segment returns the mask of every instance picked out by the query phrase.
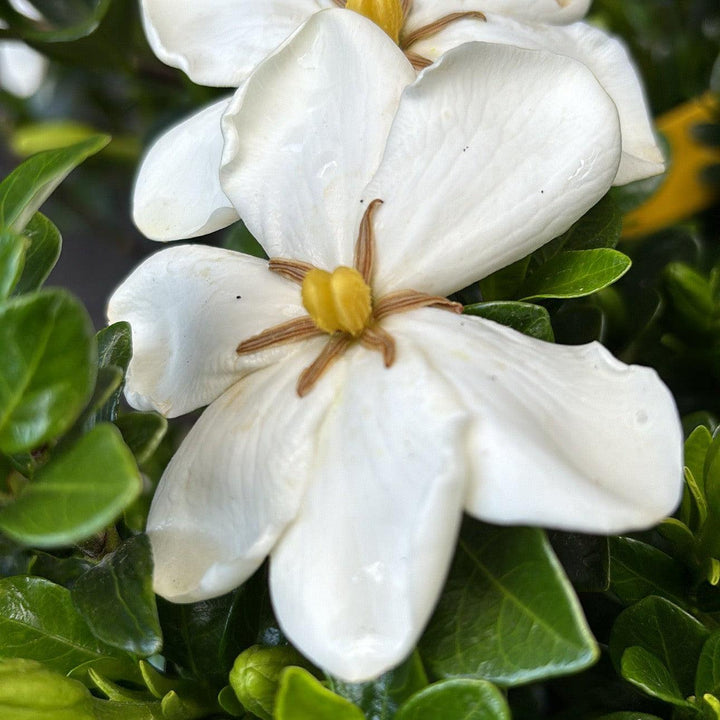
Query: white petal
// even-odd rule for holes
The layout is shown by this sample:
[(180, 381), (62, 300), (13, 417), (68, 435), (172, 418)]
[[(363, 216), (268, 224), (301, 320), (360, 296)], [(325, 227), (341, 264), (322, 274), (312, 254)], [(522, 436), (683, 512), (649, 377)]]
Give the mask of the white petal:
[(431, 23), (444, 16), (456, 12), (477, 11), (500, 14), (522, 20), (560, 24), (572, 22), (585, 16), (593, 0), (414, 0), (411, 12), (407, 20), (406, 30), (411, 31)]
[(434, 61), (446, 51), (463, 43), (475, 40), (512, 45), (529, 49), (543, 49), (575, 58), (588, 66), (617, 106), (621, 127), (623, 155), (614, 184), (618, 185), (656, 175), (664, 170), (663, 157), (653, 134), (650, 116), (639, 77), (632, 60), (622, 42), (585, 23), (575, 23), (568, 26), (534, 25), (521, 23), (496, 15), (487, 14), (487, 22), (468, 20), (453, 23), (439, 33), (412, 45), (410, 50)]
[(17, 97), (26, 98), (34, 94), (40, 87), (47, 73), (48, 61), (44, 56), (20, 41), (9, 40), (0, 42), (0, 88), (6, 90)]
[(403, 94), (379, 171), (364, 193), (365, 200), (380, 198), (385, 202), (375, 215), (377, 246), (376, 290), (380, 292), (409, 287), (445, 296), (528, 254), (564, 231), (600, 199), (609, 188), (616, 173), (620, 154), (620, 137), (616, 108), (587, 67), (576, 61), (556, 54), (481, 43), (468, 43), (445, 54), (438, 63), (425, 70)]
[(221, 188), (219, 176), (223, 142), (220, 120), (230, 100), (226, 98), (205, 108), (164, 133), (150, 148), (143, 159), (136, 179), (133, 197), (133, 219), (140, 231), (151, 239), (165, 241), (196, 237), (225, 227), (239, 219), (237, 213)]
[(240, 342), (272, 326), (306, 314), (301, 305), (299, 287), (269, 271), (265, 261), (230, 251), (198, 245), (171, 247), (150, 257), (132, 273), (110, 298), (107, 314), (110, 322), (128, 321), (132, 328), (133, 355), (128, 372), (125, 391), (129, 403), (134, 407), (145, 410), (155, 409), (169, 417), (174, 417), (208, 404), (245, 374), (271, 363), (288, 354), (289, 345), (262, 351), (249, 356), (238, 356), (234, 350)]
[(323, 343), (316, 340), (306, 344), (282, 362), (247, 376), (214, 402), (198, 420), (167, 467), (153, 501), (147, 526), (153, 549), (155, 591), (174, 602), (193, 602), (220, 595), (242, 583), (263, 561), (281, 533), (296, 514), (309, 476), (319, 424), (334, 393), (334, 385), (327, 377), (306, 398), (299, 399), (294, 388), (301, 371), (313, 361)]
[(679, 501), (682, 485), (682, 433), (676, 408), (670, 392), (650, 368), (623, 365), (598, 343), (581, 346), (562, 346), (536, 340), (489, 321), (430, 309), (390, 319), (386, 326), (401, 339), (403, 332), (422, 339), (440, 371), (456, 388), (476, 417), (468, 442), (473, 474), (466, 503), (467, 512), (481, 519), (500, 524), (529, 524), (586, 532), (617, 533), (651, 527), (673, 511)]
[(165, 63), (183, 70), (194, 82), (205, 85), (235, 87), (249, 75), (255, 67), (309, 17), (320, 9), (333, 6), (332, 0), (203, 0), (199, 2), (178, 2), (174, 0), (140, 0), (146, 34), (155, 54)]
[(380, 355), (360, 347), (353, 348), (333, 371), (343, 375), (343, 384), (319, 432), (316, 460), (311, 471), (312, 480), (297, 519), (283, 535), (271, 556), (271, 597), (280, 624), (293, 643), (318, 666), (351, 683), (373, 678), (402, 661), (412, 650), (436, 602), (448, 568), (456, 540), (467, 471), (461, 450), (467, 419), (453, 393), (415, 348), (406, 344), (392, 368), (384, 369)]
[(224, 189), (252, 233), (260, 240), (269, 255), (306, 260), (328, 269), (351, 264), (362, 211), (360, 194), (379, 164), (387, 134), (402, 90), (416, 75), (398, 47), (375, 24), (358, 14), (337, 8), (314, 15), (292, 41), (259, 68), (234, 99), (223, 123), (226, 142), (221, 179)]

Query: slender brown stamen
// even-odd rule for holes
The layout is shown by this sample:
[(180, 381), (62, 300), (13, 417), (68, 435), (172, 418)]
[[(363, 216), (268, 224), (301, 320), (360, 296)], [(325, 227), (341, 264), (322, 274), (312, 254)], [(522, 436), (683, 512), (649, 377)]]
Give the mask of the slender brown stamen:
[(352, 335), (337, 333), (330, 337), (330, 339), (320, 354), (312, 364), (302, 372), (298, 381), (296, 388), (298, 396), (303, 397), (312, 389), (317, 381), (333, 362), (339, 358), (348, 348), (353, 341)]
[(483, 21), (487, 20), (486, 16), (480, 11), (466, 11), (451, 13), (433, 22), (419, 28), (401, 38), (400, 47), (404, 50), (416, 42), (439, 32), (452, 23), (464, 19), (474, 19)]
[(335, 4), (340, 7), (342, 7), (344, 8), (346, 4), (346, 0), (334, 0)]
[(355, 250), (354, 267), (361, 275), (366, 283), (371, 286), (372, 273), (374, 261), (374, 233), (372, 225), (372, 218), (376, 207), (384, 202), (380, 199), (375, 199), (368, 206), (361, 221), (360, 228)]
[(401, 5), (404, 19), (406, 18), (412, 9), (414, 0), (401, 0)]
[(463, 306), (459, 303), (454, 302), (445, 298), (411, 290), (404, 290), (391, 293), (382, 297), (375, 303), (373, 317), (377, 322), (387, 316), (425, 307), (435, 307), (462, 314)]
[(273, 258), (269, 260), (269, 269), (274, 272), (298, 284), (302, 284), (306, 274), (315, 267), (306, 262), (280, 258)]
[(396, 353), (396, 345), (393, 337), (380, 327), (376, 325), (372, 327), (367, 327), (360, 339), (361, 344), (365, 347), (372, 350), (380, 351), (383, 356), (385, 367), (390, 368), (395, 361)]
[(412, 66), (417, 72), (431, 65), (432, 61), (429, 59), (424, 57), (417, 53), (410, 51), (405, 50), (404, 53), (406, 57)]
[(306, 316), (292, 320), (286, 323), (274, 326), (240, 343), (235, 350), (238, 355), (253, 353), (276, 345), (288, 343), (323, 335), (323, 331), (318, 328), (310, 317)]

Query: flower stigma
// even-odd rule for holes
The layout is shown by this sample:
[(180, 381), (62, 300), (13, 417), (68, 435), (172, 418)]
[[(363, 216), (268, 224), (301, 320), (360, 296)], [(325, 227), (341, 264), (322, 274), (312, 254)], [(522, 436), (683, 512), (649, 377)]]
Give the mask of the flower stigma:
[(355, 249), (354, 268), (339, 266), (332, 272), (317, 268), (307, 262), (281, 258), (271, 258), (268, 264), (270, 270), (301, 286), (302, 303), (309, 314), (272, 327), (241, 342), (235, 351), (240, 355), (249, 354), (282, 344), (300, 341), (325, 334), (329, 336), (327, 343), (314, 362), (302, 372), (296, 386), (297, 393), (301, 398), (310, 391), (325, 371), (356, 341), (366, 348), (380, 352), (386, 367), (391, 367), (395, 361), (396, 345), (392, 336), (380, 326), (382, 319), (390, 315), (426, 307), (435, 307), (458, 313), (462, 313), (462, 305), (442, 297), (412, 290), (403, 290), (389, 293), (374, 301), (371, 288), (374, 259), (374, 237), (371, 218), (382, 200), (376, 199), (370, 203), (362, 218)]

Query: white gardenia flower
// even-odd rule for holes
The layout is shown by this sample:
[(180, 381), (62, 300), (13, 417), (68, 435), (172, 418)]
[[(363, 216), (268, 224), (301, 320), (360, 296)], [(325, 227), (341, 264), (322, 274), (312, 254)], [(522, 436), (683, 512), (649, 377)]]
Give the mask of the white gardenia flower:
[(269, 554), (271, 597), (279, 623), (292, 642), (318, 666), (350, 682), (371, 679), (397, 664), (412, 650), (437, 601), (451, 559), (463, 511), (488, 522), (614, 533), (651, 526), (673, 510), (681, 492), (682, 433), (672, 397), (653, 370), (617, 362), (600, 344), (568, 347), (542, 342), (478, 317), (464, 316), (444, 297), (543, 245), (581, 217), (610, 187), (620, 159), (620, 132), (615, 106), (585, 65), (558, 54), (483, 43), (464, 43), (417, 77), (399, 49), (366, 19), (338, 9), (317, 15), (239, 89), (224, 117), (223, 188), (272, 261), (192, 244), (167, 249), (147, 259), (111, 297), (108, 319), (131, 322), (134, 352), (125, 387), (130, 405), (176, 416), (209, 404), (165, 470), (147, 522), (155, 561), (154, 588), (170, 601), (189, 602), (220, 595), (243, 583)]
[[(15, 40), (1, 40), (0, 45), (0, 88), (12, 94), (22, 98), (30, 97), (38, 90), (45, 78), (47, 72), (48, 62), (44, 56), (21, 41)], [(10, 5), (18, 12), (33, 20), (41, 18), (34, 6), (25, 0), (10, 0)], [(7, 27), (4, 22), (0, 20), (0, 27)]]
[[(469, 41), (483, 41), (533, 49), (543, 49), (573, 57), (587, 65), (616, 104), (620, 120), (623, 154), (613, 183), (619, 185), (663, 172), (664, 160), (655, 139), (639, 76), (623, 43), (585, 22), (577, 22), (587, 11), (591, 0), (346, 0), (205, 0), (201, 3), (178, 3), (174, 0), (140, 0), (146, 32), (154, 51), (164, 62), (183, 69), (194, 81), (208, 85), (238, 87), (259, 64), (311, 16), (340, 4), (370, 15), (394, 37), (417, 68), (434, 61), (449, 49)], [(199, 236), (227, 226), (239, 218), (218, 183), (216, 162), (221, 152), (220, 118), (228, 103), (218, 102), (165, 133), (148, 152), (139, 171), (133, 201), (133, 217), (140, 230), (150, 238), (163, 241)]]

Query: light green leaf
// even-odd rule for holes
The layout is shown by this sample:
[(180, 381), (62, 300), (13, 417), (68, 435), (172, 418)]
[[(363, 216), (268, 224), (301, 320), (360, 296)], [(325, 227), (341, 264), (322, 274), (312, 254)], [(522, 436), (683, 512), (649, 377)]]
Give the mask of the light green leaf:
[(464, 314), (478, 316), (512, 328), (526, 335), (550, 342), (554, 340), (553, 332), (548, 311), (542, 306), (527, 303), (504, 301), (495, 301), (464, 306)]
[(126, 667), (128, 678), (135, 674), (134, 664), (128, 655), (99, 641), (92, 633), (73, 605), (68, 590), (41, 578), (17, 576), (0, 580), (0, 657), (10, 658), (21, 657), (42, 662), (49, 669), (66, 675), (78, 665), (109, 658)]
[(64, 432), (71, 426), (90, 397), (94, 382), (95, 345), (92, 339), (92, 325), (85, 309), (75, 298), (61, 290), (43, 291), (10, 300), (0, 308), (0, 441), (0, 450), (8, 454), (34, 449)]
[(703, 485), (705, 460), (713, 438), (708, 428), (703, 425), (699, 425), (690, 434), (684, 444), (684, 464)]
[(32, 217), (49, 196), (68, 174), (88, 157), (98, 152), (110, 141), (109, 135), (97, 135), (77, 144), (61, 149), (44, 151), (33, 156), (22, 163), (0, 183), (0, 226), (10, 227), (17, 232), (22, 232)]
[(274, 715), (275, 720), (364, 720), (364, 716), (361, 710), (350, 702), (326, 689), (307, 671), (298, 667), (287, 667), (282, 673), (276, 699)]
[(151, 457), (164, 436), (168, 425), (167, 420), (157, 413), (149, 412), (130, 412), (118, 416), (115, 421), (122, 434), (125, 441), (135, 456), (139, 465)]
[(446, 678), (469, 676), (487, 679), (505, 687), (575, 672), (590, 665), (597, 659), (598, 650), (572, 589), (542, 530), (527, 528), (502, 528), (475, 522), (466, 522), (444, 592), (420, 645), (421, 654), (434, 675)]
[(509, 708), (503, 694), (493, 685), (487, 681), (471, 679), (457, 679), (443, 681), (430, 686), (415, 695), (403, 705), (397, 715), (395, 720), (510, 720), (511, 716)]
[(21, 294), (38, 290), (42, 285), (55, 265), (60, 255), (62, 244), (60, 232), (52, 222), (40, 213), (35, 213), (25, 228), (23, 234), (30, 242), (29, 247), (26, 253), (24, 268), (13, 294)]
[(18, 281), (22, 271), (29, 243), (26, 238), (6, 229), (0, 229), (0, 301), (6, 299)]
[(675, 679), (668, 668), (654, 655), (643, 648), (638, 646), (632, 646), (624, 651), (621, 661), (621, 671), (624, 678), (648, 694), (665, 702), (680, 706), (689, 706), (681, 692)]
[(711, 694), (715, 696), (720, 696), (720, 631), (715, 631), (707, 640), (703, 646), (698, 663), (695, 681), (695, 695), (701, 697), (706, 694)]
[(615, 250), (607, 248), (563, 251), (546, 262), (528, 275), (518, 293), (524, 301), (533, 298), (573, 298), (591, 294), (609, 285), (617, 280), (629, 270), (632, 261), (626, 256)]
[(218, 703), (223, 711), (232, 717), (245, 717), (245, 711), (238, 699), (231, 686), (227, 685), (218, 693)]
[(142, 482), (134, 458), (114, 426), (106, 423), (98, 425), (64, 453), (54, 458), (38, 472), (35, 480), (28, 483), (14, 502), (0, 509), (0, 529), (15, 540), (38, 547), (47, 547), (70, 544), (84, 539), (108, 526), (141, 492)]
[(73, 602), (95, 635), (107, 644), (127, 651), (141, 657), (147, 657), (160, 651), (162, 644), (162, 636), (152, 584), (152, 572), (153, 568), (150, 545), (147, 536), (139, 535), (126, 540), (118, 549), (84, 574), (75, 583), (71, 592)]

